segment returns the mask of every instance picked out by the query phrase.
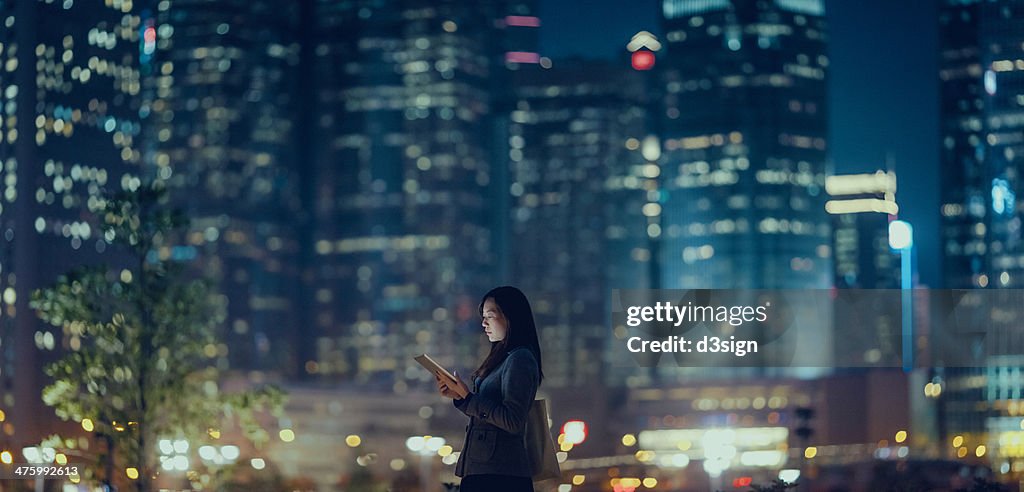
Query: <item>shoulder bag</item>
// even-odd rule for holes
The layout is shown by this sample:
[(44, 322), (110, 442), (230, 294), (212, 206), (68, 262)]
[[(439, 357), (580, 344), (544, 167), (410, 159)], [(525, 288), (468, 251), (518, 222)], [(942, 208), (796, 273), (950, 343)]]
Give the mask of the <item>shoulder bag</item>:
[(551, 436), (546, 399), (536, 399), (531, 406), (528, 416), (525, 438), (528, 456), (530, 460), (533, 472), (532, 479), (536, 482), (559, 478), (561, 478), (561, 473), (557, 459), (554, 442)]

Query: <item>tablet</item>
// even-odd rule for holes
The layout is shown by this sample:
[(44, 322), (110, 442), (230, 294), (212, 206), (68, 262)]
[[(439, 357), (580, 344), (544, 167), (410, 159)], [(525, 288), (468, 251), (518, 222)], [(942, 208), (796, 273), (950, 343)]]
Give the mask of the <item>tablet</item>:
[[(433, 374), (439, 374), (453, 381), (457, 381), (456, 377), (446, 369), (431, 358), (427, 354), (423, 354), (413, 357), (417, 362)], [(458, 393), (459, 393), (457, 385), (451, 388)], [(461, 396), (465, 397), (466, 395), (460, 393)]]

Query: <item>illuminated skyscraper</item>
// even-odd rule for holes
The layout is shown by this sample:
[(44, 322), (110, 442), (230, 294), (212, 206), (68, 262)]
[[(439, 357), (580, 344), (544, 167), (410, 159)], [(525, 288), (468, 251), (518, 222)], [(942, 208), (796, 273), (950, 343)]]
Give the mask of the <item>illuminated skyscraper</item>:
[(1024, 79), (1021, 75), (1024, 71), (1024, 3), (1011, 1), (984, 3), (981, 12), (979, 40), (981, 66), (984, 71), (982, 78), (984, 112), (982, 116), (984, 132), (983, 155), (987, 178), (985, 194), (991, 211), (987, 216), (989, 268), (989, 284), (1001, 288), (1021, 288), (1024, 284), (1024, 206), (1017, 196), (1024, 194), (1024, 163)]
[(490, 157), (491, 74), (498, 49), (493, 37), (496, 15), (490, 2), (412, 1), (325, 1), (316, 3), (310, 42), (314, 53), (312, 129), (313, 204), (315, 267), (309, 270), (313, 319), (308, 330), (317, 343), (305, 370), (331, 379), (375, 383), (403, 392), (408, 378), (426, 380), (428, 375), (411, 360), (413, 354), (427, 352), (449, 367), (464, 367), (476, 359), (481, 336), (477, 306), (479, 296), (502, 280), (497, 270), (492, 228), (498, 203)]
[[(643, 78), (627, 66), (600, 62), (558, 61), (551, 69), (518, 70), (513, 80), (515, 101), (507, 118), (507, 158), (508, 188), (502, 191), (511, 195), (509, 243), (512, 282), (530, 295), (545, 350), (554, 355), (545, 359), (545, 384), (554, 387), (585, 387), (604, 378), (602, 357), (610, 332), (608, 318), (610, 288), (649, 288), (650, 245), (644, 208), (649, 190), (655, 191), (657, 164), (648, 164), (639, 148), (647, 136)], [(652, 137), (645, 145), (657, 147), (657, 140)]]
[(949, 2), (944, 2), (940, 15), (940, 53), (941, 149), (940, 153), (942, 166), (940, 191), (942, 206), (943, 274), (945, 287), (962, 288), (988, 285), (985, 263), (986, 213), (989, 201), (984, 168), (983, 126), (984, 102), (982, 85), (983, 73), (979, 32), (981, 2)]
[(86, 222), (84, 211), (98, 208), (101, 188), (114, 191), (138, 186), (137, 171), (141, 162), (139, 109), (140, 75), (138, 64), (139, 10), (130, 0), (119, 0), (92, 5), (70, 2), (0, 1), (0, 167), (3, 183), (0, 198), (0, 351), (0, 408), (6, 415), (0, 439), (18, 445), (36, 442), (48, 429), (43, 420), (48, 413), (40, 409), (41, 366), (56, 356), (63, 335), (58, 328), (42, 325), (27, 305), (32, 291), (50, 283), (74, 266), (106, 259), (107, 244), (95, 228)]
[[(1021, 223), (1024, 210), (1016, 196), (1022, 192), (1021, 157), (1024, 153), (1024, 82), (1020, 75), (1024, 65), (1024, 4), (1016, 1), (946, 1), (940, 7), (940, 65), (942, 185), (941, 189), (944, 266), (944, 283), (947, 288), (1019, 288), (1024, 277), (1024, 246)], [(1024, 466), (1019, 450), (1011, 443), (1020, 434), (1018, 404), (1022, 397), (1020, 379), (1024, 359), (1019, 354), (988, 357), (986, 367), (940, 369), (933, 381), (941, 384), (942, 392), (937, 397), (939, 443), (946, 444), (951, 436), (961, 436), (964, 446), (988, 445), (993, 466), (1004, 472), (1018, 473)], [(1020, 315), (1011, 315), (1009, 322), (993, 318), (989, 329), (1018, 330)]]
[(663, 288), (824, 288), (830, 284), (829, 220), (823, 208), (827, 135), (826, 112), (827, 37), (822, 0), (663, 0), (662, 14), (666, 48), (658, 65), (664, 72), (664, 104), (659, 105), (663, 143), (662, 176), (667, 198), (663, 204), (661, 264)]
[[(901, 285), (901, 258), (899, 252), (890, 247), (889, 224), (896, 219), (899, 211), (896, 200), (897, 181), (895, 172), (878, 171), (868, 174), (833, 175), (826, 179), (825, 189), (829, 199), (824, 206), (832, 219), (832, 251), (835, 259), (834, 287), (838, 289), (899, 289)], [(842, 367), (854, 367), (894, 355), (900, 348), (892, 342), (900, 338), (901, 319), (897, 310), (881, 308), (885, 304), (879, 303), (863, 314), (863, 320), (853, 321), (844, 302), (833, 306), (835, 332), (833, 353), (837, 364)], [(881, 299), (895, 295), (892, 293), (861, 293)], [(860, 350), (859, 343), (867, 340), (866, 350)], [(867, 377), (848, 373), (851, 378)]]
[(299, 245), (296, 227), (301, 218), (300, 180), (294, 143), (297, 114), (297, 67), (299, 63), (298, 3), (242, 0), (160, 0), (152, 15), (143, 18), (142, 69), (145, 75), (146, 159), (148, 173), (171, 184), (175, 201), (189, 213), (192, 223), (184, 245), (166, 253), (193, 264), (197, 272), (214, 279), (225, 303), (225, 331), (219, 351), (222, 361), (237, 369), (297, 371), (294, 342), (299, 329)]

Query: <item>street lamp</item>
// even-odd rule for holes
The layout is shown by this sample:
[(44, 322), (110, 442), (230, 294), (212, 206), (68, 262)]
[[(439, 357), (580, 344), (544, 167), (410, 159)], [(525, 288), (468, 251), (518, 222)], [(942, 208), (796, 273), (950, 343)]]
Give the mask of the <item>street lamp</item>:
[(722, 486), (722, 474), (727, 471), (737, 453), (737, 449), (734, 445), (736, 438), (735, 430), (728, 428), (724, 429), (710, 429), (705, 432), (701, 442), (704, 453), (704, 458), (703, 468), (708, 474), (712, 490), (719, 490)]
[(913, 367), (913, 307), (912, 303), (913, 293), (912, 277), (913, 249), (914, 244), (913, 237), (913, 228), (910, 223), (902, 220), (891, 221), (888, 229), (890, 247), (900, 252), (901, 262), (901, 279), (903, 368), (905, 372), (910, 372)]
[(406, 446), (409, 451), (419, 456), (421, 481), (421, 490), (428, 491), (436, 490), (436, 487), (431, 484), (431, 468), (432, 462), (429, 456), (436, 455), (445, 444), (444, 438), (433, 436), (412, 436), (406, 440)]

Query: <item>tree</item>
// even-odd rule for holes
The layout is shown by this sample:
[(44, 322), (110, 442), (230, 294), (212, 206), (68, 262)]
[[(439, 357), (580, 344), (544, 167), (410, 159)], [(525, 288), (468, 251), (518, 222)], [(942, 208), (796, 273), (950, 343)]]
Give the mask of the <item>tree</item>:
[[(271, 385), (228, 395), (218, 389), (219, 372), (212, 362), (216, 354), (216, 329), (225, 317), (223, 307), (207, 281), (190, 278), (182, 263), (172, 261), (173, 239), (188, 224), (184, 214), (167, 206), (167, 192), (157, 183), (106, 197), (94, 209), (105, 240), (124, 251), (122, 265), (82, 267), (60, 277), (53, 286), (33, 292), (31, 305), (42, 320), (63, 330), (66, 355), (44, 369), (53, 380), (43, 391), (43, 399), (61, 419), (79, 422), (101, 442), (101, 452), (92, 456), (97, 466), (91, 472), (109, 486), (117, 476), (133, 479), (139, 492), (149, 491), (157, 474), (156, 451), (158, 439), (186, 439), (194, 445), (218, 440), (222, 426), (237, 424), (257, 447), (270, 437), (256, 419), (262, 410), (280, 414), (285, 395)], [(49, 442), (74, 447), (74, 441), (56, 437)]]

